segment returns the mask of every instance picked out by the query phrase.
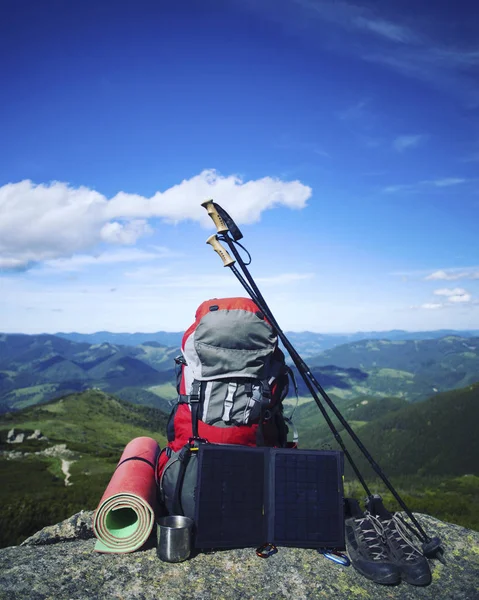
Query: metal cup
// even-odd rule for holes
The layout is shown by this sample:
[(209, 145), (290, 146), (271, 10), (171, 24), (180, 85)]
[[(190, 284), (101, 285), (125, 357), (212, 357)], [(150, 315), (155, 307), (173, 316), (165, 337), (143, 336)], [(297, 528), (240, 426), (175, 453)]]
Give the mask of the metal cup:
[(192, 543), (192, 535), (193, 523), (192, 519), (184, 516), (173, 515), (171, 516), (163, 517), (158, 520), (157, 527), (157, 555), (163, 561), (172, 563), (179, 562), (186, 560), (190, 555)]

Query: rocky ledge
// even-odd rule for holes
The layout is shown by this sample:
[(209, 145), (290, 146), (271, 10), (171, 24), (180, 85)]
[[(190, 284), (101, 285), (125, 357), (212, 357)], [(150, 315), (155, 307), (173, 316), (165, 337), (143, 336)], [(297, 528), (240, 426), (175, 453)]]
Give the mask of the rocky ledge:
[(0, 549), (0, 598), (11, 600), (74, 600), (78, 599), (159, 600), (210, 600), (277, 599), (306, 600), (319, 598), (339, 600), (411, 599), (472, 600), (479, 597), (479, 533), (423, 515), (416, 515), (429, 533), (440, 537), (444, 544), (446, 565), (436, 560), (431, 561), (432, 582), (428, 587), (416, 588), (404, 583), (391, 587), (380, 586), (367, 580), (350, 567), (339, 566), (312, 550), (280, 548), (278, 553), (267, 559), (258, 558), (253, 549), (231, 550), (197, 554), (185, 562), (177, 564), (162, 563), (157, 557), (153, 538), (142, 550), (126, 555), (99, 554), (93, 551), (92, 513), (84, 511), (57, 525), (45, 528), (19, 546)]

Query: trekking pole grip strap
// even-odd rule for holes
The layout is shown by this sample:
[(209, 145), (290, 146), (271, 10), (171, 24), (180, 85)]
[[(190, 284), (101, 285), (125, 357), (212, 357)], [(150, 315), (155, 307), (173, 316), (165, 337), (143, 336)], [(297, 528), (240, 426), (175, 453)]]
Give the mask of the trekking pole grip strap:
[(219, 255), (222, 260), (224, 267), (231, 266), (236, 262), (231, 257), (224, 247), (222, 246), (217, 238), (216, 234), (214, 234), (207, 239), (206, 243), (211, 245), (216, 253)]
[(225, 233), (229, 231), (228, 227), (219, 213), (213, 201), (214, 200), (209, 199), (200, 204), (207, 210), (209, 215), (213, 221), (217, 229), (217, 233)]

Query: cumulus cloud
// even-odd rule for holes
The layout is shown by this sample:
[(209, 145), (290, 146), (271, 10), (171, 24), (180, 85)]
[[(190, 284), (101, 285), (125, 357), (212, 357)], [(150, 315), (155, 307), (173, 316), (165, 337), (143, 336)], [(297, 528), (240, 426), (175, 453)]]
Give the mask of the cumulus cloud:
[(141, 237), (153, 231), (151, 229), (145, 220), (133, 220), (125, 224), (115, 221), (106, 223), (102, 228), (100, 232), (100, 236), (103, 241), (116, 244), (132, 245)]
[(466, 293), (465, 294), (453, 295), (452, 295), (447, 299), (451, 302), (458, 303), (463, 303), (470, 302), (472, 298), (471, 294)]
[(238, 175), (223, 176), (213, 170), (206, 170), (199, 174), (149, 198), (135, 194), (120, 192), (110, 199), (96, 191), (85, 187), (74, 188), (65, 183), (35, 184), (28, 180), (0, 186), (0, 269), (26, 269), (30, 263), (69, 257), (77, 253), (88, 251), (101, 242), (111, 244), (132, 245), (141, 237), (151, 232), (148, 219), (159, 218), (168, 223), (177, 223), (184, 220), (194, 220), (206, 227), (213, 225), (200, 203), (211, 196), (233, 215), (239, 225), (258, 221), (263, 211), (282, 205), (292, 209), (303, 209), (312, 193), (311, 188), (298, 181), (287, 182), (270, 177), (244, 182)]
[(454, 289), (447, 288), (443, 288), (434, 291), (435, 295), (448, 297), (447, 298), (449, 302), (458, 303), (470, 302), (472, 297), (465, 289), (461, 288), (452, 288)]
[(442, 280), (453, 281), (463, 279), (479, 279), (479, 270), (472, 269), (472, 270), (451, 271), (441, 270), (436, 271), (425, 277), (425, 280)]

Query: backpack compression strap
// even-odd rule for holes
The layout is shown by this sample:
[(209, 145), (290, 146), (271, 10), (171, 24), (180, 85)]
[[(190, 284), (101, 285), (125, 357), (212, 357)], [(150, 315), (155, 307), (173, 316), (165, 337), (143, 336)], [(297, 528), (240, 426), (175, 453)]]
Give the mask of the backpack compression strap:
[(188, 397), (188, 402), (191, 408), (192, 422), (192, 438), (199, 438), (198, 432), (199, 410), (204, 401), (204, 388), (198, 380), (194, 380), (192, 386), (192, 393)]

